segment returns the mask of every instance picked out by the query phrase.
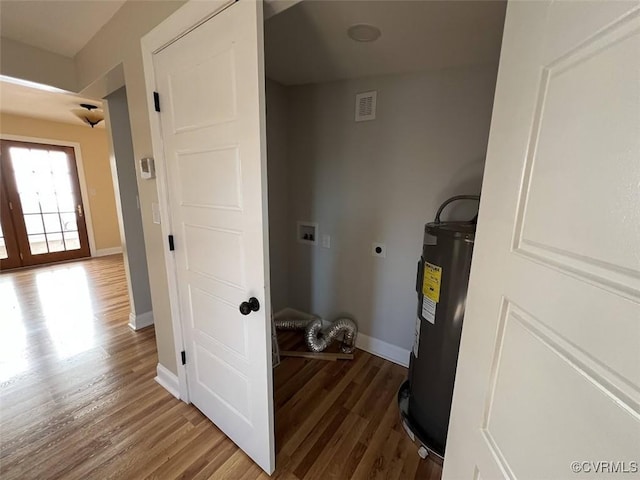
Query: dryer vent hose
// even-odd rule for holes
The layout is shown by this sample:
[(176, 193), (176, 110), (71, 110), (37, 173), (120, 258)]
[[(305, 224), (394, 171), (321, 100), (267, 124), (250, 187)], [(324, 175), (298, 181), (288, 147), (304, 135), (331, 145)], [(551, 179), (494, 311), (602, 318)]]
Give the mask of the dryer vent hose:
[(305, 319), (291, 319), (287, 318), (274, 320), (276, 329), (281, 330), (304, 330), (304, 334), (305, 342), (309, 350), (313, 352), (322, 352), (334, 341), (342, 336), (342, 341), (340, 349), (343, 353), (352, 353), (355, 349), (355, 342), (357, 334), (357, 326), (353, 320), (346, 318), (339, 318), (334, 321), (327, 327), (323, 328), (322, 318), (316, 317)]

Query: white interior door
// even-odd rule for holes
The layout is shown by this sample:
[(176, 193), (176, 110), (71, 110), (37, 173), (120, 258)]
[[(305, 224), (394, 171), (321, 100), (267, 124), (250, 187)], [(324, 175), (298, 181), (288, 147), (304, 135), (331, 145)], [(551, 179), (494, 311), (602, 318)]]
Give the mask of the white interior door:
[[(187, 381), (190, 400), (258, 464), (269, 473), (273, 471), (275, 462), (268, 279), (268, 266), (263, 48), (261, 2), (243, 0), (233, 4), (154, 55), (155, 78), (161, 105), (161, 124), (168, 181), (170, 211), (175, 247), (175, 259), (180, 308), (186, 352)], [(258, 300), (260, 308), (244, 316), (238, 306), (252, 297)]]
[(507, 13), (472, 269), (444, 467), (444, 479), (524, 478), (539, 479), (619, 477), (621, 471), (638, 474), (640, 443), (640, 23), (638, 2), (539, 2), (509, 2)]

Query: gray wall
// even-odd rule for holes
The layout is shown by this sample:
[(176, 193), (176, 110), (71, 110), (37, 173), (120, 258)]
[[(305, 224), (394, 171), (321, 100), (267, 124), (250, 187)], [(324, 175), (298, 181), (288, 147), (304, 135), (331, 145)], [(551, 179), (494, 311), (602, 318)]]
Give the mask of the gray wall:
[(266, 106), (268, 119), (267, 126), (268, 184), (270, 263), (271, 297), (274, 312), (289, 306), (289, 245), (289, 183), (287, 159), (287, 91), (281, 84), (268, 80), (266, 84), (267, 96)]
[(126, 91), (124, 86), (106, 97), (113, 155), (111, 162), (112, 171), (114, 178), (114, 188), (119, 220), (125, 267), (128, 283), (131, 308), (131, 312), (138, 315), (152, 311), (152, 307), (144, 239), (136, 178), (136, 165), (133, 149)]
[[(414, 289), (417, 262), (421, 249), (424, 223), (432, 220), (440, 203), (454, 194), (476, 194), (480, 191), (496, 77), (497, 67), (476, 67), (414, 74), (376, 77), (287, 88), (284, 100), (280, 89), (269, 88), (272, 109), (267, 112), (271, 129), (282, 127), (281, 108), (287, 108), (286, 139), (286, 170), (281, 165), (282, 146), (277, 144), (278, 158), (274, 160), (269, 149), (270, 213), (272, 246), (278, 242), (286, 248), (286, 256), (272, 248), (271, 269), (288, 269), (288, 283), (273, 282), (272, 291), (280, 306), (284, 297), (288, 306), (318, 314), (330, 320), (346, 312), (357, 320), (361, 333), (409, 350), (412, 341), (417, 300)], [(299, 244), (295, 239), (296, 220), (318, 221), (320, 233), (331, 235), (331, 248)], [(356, 92), (378, 90), (377, 120), (354, 123), (354, 99)], [(386, 258), (375, 258), (370, 254), (372, 241), (386, 243)], [(461, 207), (450, 212), (456, 218), (471, 218), (473, 208)], [(271, 132), (269, 139), (282, 140), (282, 133)], [(277, 194), (271, 186), (288, 183), (288, 189), (278, 188)], [(284, 228), (282, 208), (287, 210)], [(275, 110), (278, 119), (272, 123)]]

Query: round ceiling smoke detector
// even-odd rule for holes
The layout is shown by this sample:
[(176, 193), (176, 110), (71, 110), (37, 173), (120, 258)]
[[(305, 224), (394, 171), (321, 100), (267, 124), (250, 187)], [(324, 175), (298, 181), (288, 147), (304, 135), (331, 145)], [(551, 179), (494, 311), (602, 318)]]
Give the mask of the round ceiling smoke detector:
[(381, 30), (373, 25), (363, 24), (356, 24), (348, 28), (347, 33), (350, 38), (356, 41), (361, 42), (371, 42), (377, 40), (381, 35)]

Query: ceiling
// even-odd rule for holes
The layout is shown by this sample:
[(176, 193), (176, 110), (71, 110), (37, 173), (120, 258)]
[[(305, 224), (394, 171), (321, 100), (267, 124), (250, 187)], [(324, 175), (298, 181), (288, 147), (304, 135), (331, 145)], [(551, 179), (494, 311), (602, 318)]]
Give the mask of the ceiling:
[[(285, 85), (314, 83), (370, 76), (432, 70), (447, 68), (498, 63), (501, 43), (506, 1), (459, 1), (345, 0), (337, 1), (305, 0), (265, 21), (265, 47), (267, 76)], [(353, 41), (347, 35), (347, 27), (359, 23), (372, 24), (383, 32), (378, 40), (368, 43)]]
[(82, 49), (101, 27), (107, 23), (125, 2), (125, 0), (85, 0), (81, 1), (11, 0), (1, 0), (0, 5), (0, 29), (2, 36), (20, 42), (71, 58)]
[[(61, 91), (55, 92), (20, 85), (1, 80), (0, 85), (0, 103), (2, 112), (12, 114), (78, 125), (88, 126), (74, 114), (73, 110), (80, 109), (79, 103), (89, 103), (101, 107), (101, 103), (94, 100), (81, 97), (71, 93)], [(100, 122), (96, 128), (104, 128), (104, 122)]]

